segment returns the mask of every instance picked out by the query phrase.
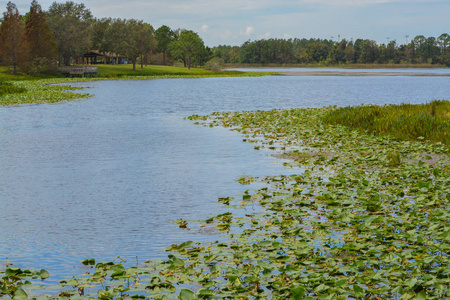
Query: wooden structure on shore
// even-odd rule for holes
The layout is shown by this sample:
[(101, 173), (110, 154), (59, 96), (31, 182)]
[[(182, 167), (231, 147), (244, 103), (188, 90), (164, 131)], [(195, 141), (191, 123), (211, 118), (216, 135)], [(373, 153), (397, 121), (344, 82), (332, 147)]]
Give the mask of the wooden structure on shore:
[(101, 52), (97, 50), (90, 50), (81, 56), (77, 58), (77, 63), (80, 64), (86, 64), (84, 63), (91, 64), (121, 64), (128, 59), (124, 56), (119, 54), (108, 52)]
[(62, 67), (58, 67), (58, 71), (65, 75), (70, 76), (80, 76), (84, 77), (85, 76), (92, 76), (97, 75), (98, 71), (98, 67), (90, 66), (64, 66)]

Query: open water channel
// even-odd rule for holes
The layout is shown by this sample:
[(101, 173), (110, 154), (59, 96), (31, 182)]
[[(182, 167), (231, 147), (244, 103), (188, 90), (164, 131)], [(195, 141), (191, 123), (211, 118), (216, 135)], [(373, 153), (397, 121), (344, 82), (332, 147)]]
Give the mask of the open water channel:
[(267, 150), (255, 151), (252, 144), (242, 142), (242, 136), (227, 129), (197, 126), (183, 118), (193, 114), (208, 114), (215, 111), (267, 110), (275, 108), (316, 107), (335, 105), (422, 103), (437, 99), (450, 99), (450, 77), (409, 77), (269, 76), (254, 78), (225, 78), (106, 81), (72, 84), (76, 86), (92, 87), (84, 91), (96, 96), (87, 99), (53, 104), (0, 107), (0, 263), (6, 263), (7, 259), (17, 267), (26, 268), (47, 269), (54, 280), (80, 275), (86, 271), (75, 268), (82, 259), (95, 258), (99, 261), (112, 260), (119, 256), (134, 261), (136, 256), (142, 261), (152, 258), (165, 258), (166, 254), (158, 249), (188, 240), (205, 240), (214, 238), (182, 230), (172, 223), (178, 219), (204, 219), (225, 211), (217, 202), (218, 197), (240, 194), (249, 187), (238, 184), (235, 180), (244, 174), (259, 176), (298, 172), (287, 168)]

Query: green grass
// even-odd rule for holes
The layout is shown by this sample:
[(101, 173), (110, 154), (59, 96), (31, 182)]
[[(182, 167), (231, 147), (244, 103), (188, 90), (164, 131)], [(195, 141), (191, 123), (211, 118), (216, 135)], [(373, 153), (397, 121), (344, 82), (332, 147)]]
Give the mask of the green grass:
[(402, 140), (411, 140), (424, 139), (433, 142), (439, 142), (450, 145), (450, 102), (445, 100), (436, 100), (429, 103), (417, 105), (408, 104), (377, 106), (360, 106), (339, 108), (332, 111), (324, 117), (324, 122), (335, 125), (339, 124), (376, 134), (389, 135)]
[(98, 68), (98, 77), (108, 77), (139, 76), (153, 76), (170, 75), (193, 76), (220, 76), (240, 75), (244, 72), (233, 71), (229, 71), (215, 72), (209, 70), (205, 70), (200, 68), (192, 68), (189, 70), (183, 67), (170, 66), (152, 65), (145, 66), (141, 69), (141, 65), (136, 65), (136, 71), (132, 70), (132, 65), (96, 65)]

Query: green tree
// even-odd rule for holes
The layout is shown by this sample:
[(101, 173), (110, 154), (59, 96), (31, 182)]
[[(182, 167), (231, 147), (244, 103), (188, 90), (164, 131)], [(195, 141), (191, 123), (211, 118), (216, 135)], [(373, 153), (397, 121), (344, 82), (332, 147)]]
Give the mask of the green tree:
[(25, 29), (22, 38), (22, 44), (21, 51), (23, 58), (22, 58), (24, 70), (33, 73), (39, 73), (45, 68), (49, 68), (55, 61), (58, 54), (58, 50), (54, 41), (54, 37), (47, 23), (46, 17), (41, 7), (36, 0), (33, 0), (31, 4), (30, 11), (25, 18)]
[(394, 40), (392, 41), (390, 41), (386, 47), (385, 58), (385, 62), (388, 63), (399, 63), (398, 59), (397, 58), (397, 48), (396, 41)]
[(89, 50), (92, 45), (92, 41), (93, 17), (89, 9), (86, 8), (84, 4), (77, 4), (71, 1), (67, 1), (66, 3), (60, 3), (54, 2), (50, 7), (48, 13), (48, 22), (55, 35), (55, 40), (64, 65), (70, 65), (71, 59), (76, 57), (76, 55), (80, 55)]
[(110, 28), (113, 21), (111, 18), (103, 18), (101, 19), (96, 19), (93, 24), (92, 37), (92, 49), (98, 50), (99, 52), (104, 54), (107, 52), (111, 52), (113, 47), (112, 46), (112, 39), (110, 33)]
[(372, 63), (376, 62), (379, 58), (379, 49), (375, 41), (371, 40), (363, 40), (362, 42), (361, 49), (361, 53), (359, 58), (359, 62), (364, 63)]
[(21, 39), (24, 28), (24, 24), (17, 8), (15, 4), (11, 2), (7, 2), (7, 11), (3, 15), (3, 20), (0, 26), (0, 60), (2, 64), (8, 66), (12, 66), (13, 70), (13, 74), (17, 74), (17, 68), (19, 61), (19, 52)]
[(441, 53), (444, 54), (445, 54), (447, 48), (450, 44), (450, 35), (446, 33), (444, 33), (440, 35), (437, 40), (438, 44), (441, 49)]
[(447, 48), (449, 47), (450, 43), (450, 35), (446, 33), (442, 33), (437, 39), (437, 42), (440, 48), (440, 63), (450, 66), (450, 52)]
[(351, 42), (348, 43), (345, 49), (345, 61), (351, 63), (353, 63), (355, 60), (355, 52), (352, 40)]
[(148, 55), (155, 52), (156, 51), (157, 43), (153, 26), (147, 23), (143, 23), (140, 27), (140, 36), (139, 41), (141, 68), (143, 68), (143, 65), (144, 61)]
[(414, 49), (414, 53), (416, 60), (417, 58), (419, 62), (422, 63), (426, 61), (426, 53), (424, 45), (425, 45), (426, 40), (425, 36), (421, 35), (417, 35), (411, 42), (412, 46), (413, 44)]
[(423, 46), (424, 50), (424, 56), (427, 62), (430, 63), (435, 63), (440, 53), (440, 50), (438, 46), (437, 47), (437, 42), (435, 37), (427, 37)]
[(167, 26), (165, 25), (160, 26), (155, 32), (155, 34), (157, 42), (157, 51), (162, 53), (163, 55), (163, 63), (165, 66), (166, 62), (166, 55), (168, 52), (170, 43), (175, 39), (175, 35), (173, 31)]
[(125, 54), (121, 52), (123, 48), (122, 46), (123, 42), (126, 38), (126, 20), (124, 19), (112, 19), (109, 27), (107, 31), (108, 47), (109, 51), (113, 52), (117, 54), (123, 55)]
[(347, 59), (346, 54), (347, 42), (344, 38), (340, 43), (336, 43), (332, 48), (328, 56), (328, 61), (334, 63), (345, 63)]
[(315, 62), (319, 62), (323, 61), (327, 58), (330, 51), (330, 49), (327, 44), (318, 41), (308, 44), (306, 47), (306, 54), (311, 60)]
[(121, 26), (123, 31), (120, 35), (122, 40), (118, 42), (120, 46), (118, 50), (122, 54), (127, 56), (133, 64), (133, 70), (136, 70), (136, 62), (138, 57), (142, 57), (146, 52), (150, 51), (155, 45), (152, 26), (143, 22), (133, 19), (128, 20), (123, 20)]
[(205, 55), (206, 51), (203, 40), (199, 36), (198, 34), (190, 30), (185, 30), (180, 33), (178, 41), (171, 42), (171, 52), (176, 56), (184, 58), (184, 59), (187, 64), (188, 69), (190, 69), (193, 60), (201, 61), (203, 56)]

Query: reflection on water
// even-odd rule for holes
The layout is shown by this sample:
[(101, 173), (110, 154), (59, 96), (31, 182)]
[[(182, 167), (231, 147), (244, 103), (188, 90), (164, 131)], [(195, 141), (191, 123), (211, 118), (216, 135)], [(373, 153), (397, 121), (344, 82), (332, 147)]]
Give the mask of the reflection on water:
[(262, 78), (228, 78), (110, 81), (75, 84), (79, 86), (94, 86), (86, 92), (97, 95), (93, 98), (59, 104), (17, 106), (0, 108), (0, 254), (0, 262), (6, 257), (18, 267), (47, 268), (55, 279), (78, 273), (73, 268), (82, 259), (94, 257), (98, 260), (112, 260), (118, 255), (129, 259), (138, 256), (141, 260), (166, 256), (157, 249), (189, 239), (206, 239), (212, 237), (197, 235), (186, 235), (176, 225), (169, 223), (179, 219), (202, 219), (225, 211), (217, 202), (217, 197), (238, 194), (252, 186), (241, 186), (234, 181), (245, 173), (253, 176), (274, 175), (299, 171), (288, 170), (267, 151), (254, 151), (252, 144), (243, 143), (240, 135), (223, 128), (207, 128), (195, 125), (182, 118), (191, 114), (206, 114), (216, 111), (231, 111), (299, 107), (318, 107), (329, 105), (379, 104), (409, 102), (420, 103), (435, 99), (450, 98), (450, 78), (397, 78), (289, 77), (266, 77)]

